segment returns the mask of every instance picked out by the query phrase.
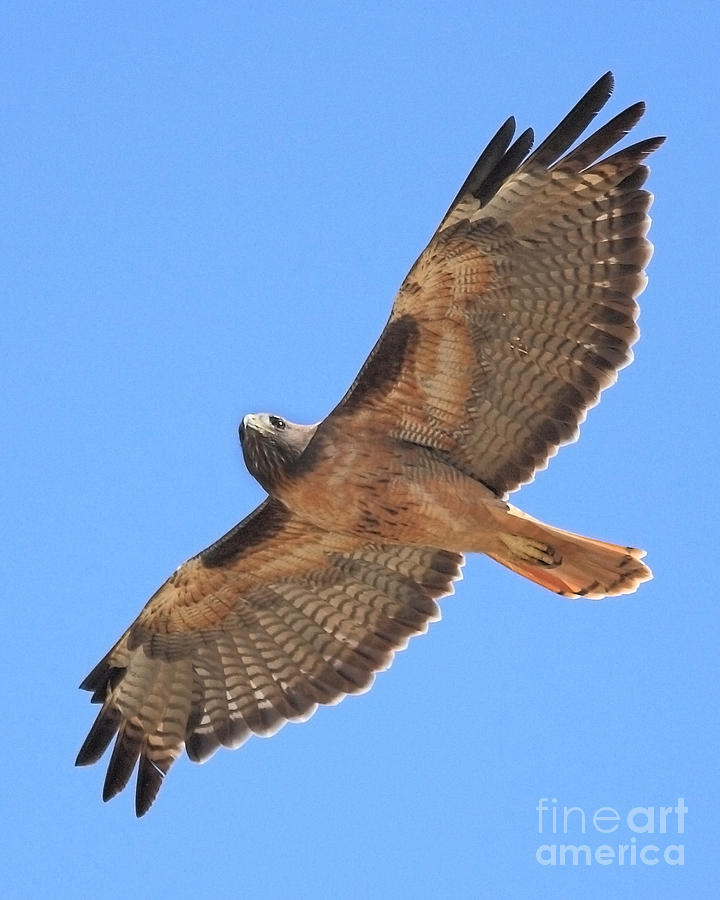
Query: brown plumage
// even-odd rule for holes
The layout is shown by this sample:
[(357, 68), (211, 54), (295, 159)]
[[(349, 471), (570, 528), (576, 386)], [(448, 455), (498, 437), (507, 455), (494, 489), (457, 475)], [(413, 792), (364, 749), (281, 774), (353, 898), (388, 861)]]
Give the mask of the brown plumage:
[(166, 772), (185, 747), (190, 758), (201, 762), (220, 746), (237, 747), (252, 734), (270, 735), (286, 722), (306, 720), (316, 707), (365, 690), (410, 638), (440, 616), (436, 600), (451, 591), (466, 552), (482, 552), (534, 582), (565, 596), (597, 598), (631, 592), (651, 576), (640, 551), (578, 536), (539, 522), (506, 503), (507, 494), (532, 478), (562, 444), (575, 439), (586, 413), (631, 357), (630, 347), (638, 337), (636, 296), (643, 290), (651, 247), (646, 238), (651, 195), (641, 188), (649, 172), (642, 162), (664, 139), (648, 139), (602, 158), (638, 121), (644, 105), (635, 103), (572, 150), (568, 150), (611, 95), (612, 76), (603, 76), (533, 153), (531, 130), (512, 143), (515, 122), (508, 120), (482, 154), (429, 243), (402, 284), (387, 325), (353, 385), (333, 412), (317, 426), (300, 426), (270, 415), (245, 416), (240, 432), (247, 467), (269, 493), (268, 499), (222, 539), (180, 567), (150, 600), (133, 625), (81, 684), (102, 708), (77, 758), (78, 766), (96, 762), (115, 738), (103, 795), (106, 800), (124, 788), (138, 764), (136, 811), (140, 816), (151, 806)]

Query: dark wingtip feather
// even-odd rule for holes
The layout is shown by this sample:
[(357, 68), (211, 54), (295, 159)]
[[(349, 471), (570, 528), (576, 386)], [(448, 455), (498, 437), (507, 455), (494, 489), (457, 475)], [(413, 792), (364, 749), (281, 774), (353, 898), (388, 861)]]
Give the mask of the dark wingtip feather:
[(141, 751), (141, 733), (134, 733), (133, 726), (127, 720), (118, 734), (111, 758), (109, 762), (103, 789), (103, 801), (107, 802), (125, 788), (132, 774)]
[(525, 166), (548, 167), (567, 151), (607, 102), (611, 95), (614, 85), (614, 78), (611, 72), (607, 72), (589, 89), (525, 162)]
[(577, 105), (586, 100), (591, 100), (596, 103), (599, 103), (599, 108), (602, 108), (611, 96), (615, 86), (615, 79), (612, 71), (608, 70), (594, 83)]
[(196, 763), (201, 763), (207, 760), (221, 745), (219, 739), (212, 733), (203, 733), (195, 732), (189, 734), (186, 740), (186, 752), (190, 760)]
[(630, 132), (645, 112), (645, 103), (640, 101), (625, 109), (592, 134), (572, 151), (566, 155), (550, 168), (555, 169), (561, 169), (573, 172), (581, 170), (595, 163), (602, 155)]
[(491, 199), (508, 176), (513, 173), (524, 159), (530, 150), (534, 141), (534, 133), (532, 128), (527, 128), (514, 142), (485, 179), (481, 186), (476, 190), (475, 195), (482, 207)]
[(76, 767), (94, 764), (102, 757), (119, 727), (121, 720), (121, 715), (118, 710), (113, 707), (107, 707), (100, 711), (78, 754), (75, 763)]
[(613, 90), (614, 90), (615, 80), (612, 70), (608, 70), (604, 75), (600, 77), (596, 83), (598, 85), (602, 84), (607, 92), (608, 97), (611, 95)]
[(83, 680), (79, 685), (79, 689), (92, 692), (91, 703), (105, 702), (109, 693), (115, 688), (125, 674), (126, 668), (112, 664), (111, 659), (114, 651), (109, 651)]
[(636, 167), (616, 186), (626, 191), (642, 188), (650, 172), (649, 168), (641, 163), (665, 142), (665, 137), (660, 136), (643, 140), (623, 149), (601, 161), (602, 165), (614, 163), (627, 166), (628, 161)]
[(510, 116), (497, 131), (479, 157), (449, 207), (443, 218), (443, 222), (466, 194), (476, 195), (476, 191), (480, 188), (485, 180), (502, 159), (509, 147), (515, 132), (516, 122), (514, 117)]
[[(639, 160), (644, 160), (653, 152), (659, 148), (666, 140), (666, 136), (658, 136), (642, 140), (628, 147), (613, 156), (626, 155), (631, 156)], [(612, 159), (613, 157), (607, 158)]]
[(104, 686), (109, 668), (107, 655), (99, 662), (83, 680), (79, 685), (79, 689), (93, 692), (97, 691), (100, 686)]
[[(529, 155), (534, 140), (533, 129), (527, 129), (510, 145), (515, 129), (515, 117), (508, 118), (486, 147), (454, 199), (442, 221), (441, 228), (464, 195), (472, 194), (483, 207), (489, 202), (507, 178), (521, 166), (536, 165), (542, 167), (548, 167), (557, 161), (572, 145), (606, 103), (611, 95), (614, 85), (614, 76), (609, 70), (596, 81), (558, 125), (533, 153)], [(636, 105), (616, 119), (614, 126), (606, 127), (605, 138), (614, 127), (616, 131), (634, 116), (643, 114), (640, 105)]]
[(142, 755), (140, 759), (136, 784), (135, 811), (138, 818), (144, 815), (151, 807), (163, 782), (164, 774), (146, 755)]

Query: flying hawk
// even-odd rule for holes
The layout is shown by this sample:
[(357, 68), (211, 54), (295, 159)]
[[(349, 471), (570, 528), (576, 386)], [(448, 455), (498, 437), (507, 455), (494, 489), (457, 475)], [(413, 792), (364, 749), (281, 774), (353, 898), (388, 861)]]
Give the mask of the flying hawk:
[(574, 440), (587, 411), (631, 358), (630, 347), (638, 337), (636, 296), (643, 290), (650, 253), (646, 158), (664, 139), (650, 138), (603, 157), (641, 118), (645, 104), (635, 103), (570, 150), (612, 93), (611, 73), (602, 76), (533, 153), (530, 128), (513, 141), (515, 122), (510, 117), (486, 146), (432, 238), (399, 288), (387, 325), (352, 386), (334, 410), (319, 424), (304, 427), (270, 414), (245, 415), (239, 430), (246, 467), (269, 494), (265, 501), (231, 531), (183, 565), (154, 594), (136, 620), (81, 684), (102, 707), (78, 755), (77, 765), (96, 763), (116, 736), (103, 791), (105, 801), (125, 788), (137, 763), (136, 813), (142, 816), (152, 804), (169, 768), (184, 748), (192, 761), (202, 762), (221, 746), (237, 748), (252, 734), (270, 736), (286, 722), (307, 720), (317, 707), (366, 690), (409, 639), (440, 617), (436, 599), (450, 593), (466, 552), (483, 553), (534, 582), (566, 597), (602, 598), (631, 592), (651, 576), (640, 550), (583, 537), (536, 521), (507, 502), (507, 494), (532, 479), (564, 443)]

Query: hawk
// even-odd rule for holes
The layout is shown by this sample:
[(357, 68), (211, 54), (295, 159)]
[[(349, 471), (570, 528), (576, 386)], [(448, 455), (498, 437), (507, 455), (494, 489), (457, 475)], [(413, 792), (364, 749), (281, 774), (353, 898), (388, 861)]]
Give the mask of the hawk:
[(388, 323), (353, 384), (333, 411), (317, 425), (297, 425), (274, 413), (246, 415), (239, 429), (245, 463), (269, 497), (227, 534), (181, 566), (150, 599), (140, 615), (81, 684), (102, 707), (77, 757), (78, 766), (97, 762), (115, 737), (103, 791), (105, 801), (124, 789), (137, 765), (136, 814), (142, 815), (150, 808), (168, 770), (184, 749), (192, 761), (203, 762), (221, 746), (236, 748), (252, 735), (270, 736), (288, 721), (306, 721), (317, 707), (366, 690), (411, 638), (439, 618), (438, 598), (451, 593), (467, 552), (482, 553), (539, 585), (566, 597), (597, 599), (631, 592), (651, 576), (639, 550), (584, 537), (541, 523), (508, 503), (507, 496), (545, 467), (560, 445), (574, 440), (587, 411), (630, 359), (639, 308), (634, 300), (646, 284), (644, 269), (650, 258), (646, 157), (664, 141), (652, 137), (605, 156), (638, 122), (645, 106), (637, 102), (570, 149), (609, 98), (614, 78), (607, 72), (533, 152), (530, 128), (514, 140), (515, 122), (508, 118), (482, 153), (433, 236), (399, 288)]

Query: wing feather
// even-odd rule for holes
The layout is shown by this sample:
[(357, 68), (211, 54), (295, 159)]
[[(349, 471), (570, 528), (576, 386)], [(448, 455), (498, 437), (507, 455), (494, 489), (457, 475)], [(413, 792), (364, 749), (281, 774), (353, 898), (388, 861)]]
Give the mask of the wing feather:
[[(639, 121), (645, 105), (635, 103), (571, 149), (610, 96), (613, 82), (609, 72), (598, 81), (533, 153), (530, 128), (513, 141), (515, 122), (510, 118), (490, 141), (397, 295), (388, 325), (342, 402), (318, 428), (297, 466), (310, 466), (318, 447), (331, 446), (336, 459), (346, 442), (370, 445), (379, 433), (392, 453), (392, 438), (440, 451), (443, 459), (502, 495), (531, 479), (564, 442), (573, 440), (587, 411), (630, 359), (637, 335), (638, 297), (652, 249), (646, 238), (651, 195), (642, 188), (649, 172), (643, 161), (664, 139), (648, 138), (604, 157)], [(137, 766), (136, 811), (141, 816), (152, 804), (172, 763), (185, 750), (192, 761), (204, 761), (221, 746), (238, 747), (252, 735), (270, 736), (286, 722), (306, 720), (319, 706), (368, 689), (377, 672), (389, 667), (395, 653), (440, 615), (435, 600), (451, 592), (463, 557), (443, 550), (366, 542), (364, 538), (331, 533), (296, 518), (280, 501), (270, 498), (230, 532), (184, 565), (155, 593), (138, 618), (81, 684), (102, 707), (77, 757), (78, 766), (96, 762), (115, 739), (102, 794), (107, 800), (125, 787)]]
[(150, 807), (169, 769), (184, 747), (192, 761), (202, 762), (221, 746), (238, 747), (252, 735), (270, 736), (288, 721), (304, 721), (322, 704), (335, 703), (347, 694), (366, 691), (377, 672), (389, 666), (395, 652), (440, 615), (435, 599), (452, 591), (452, 581), (458, 577), (463, 557), (447, 551), (363, 543), (360, 539), (329, 533), (295, 520), (278, 501), (269, 500), (221, 540), (185, 564), (156, 592), (136, 621), (81, 685), (103, 706), (78, 756), (77, 765), (96, 763), (115, 737), (102, 796), (109, 800), (125, 787), (137, 765), (136, 810), (140, 816)]
[(412, 268), (396, 297), (389, 323), (349, 392), (318, 430), (318, 440), (352, 441), (372, 430), (436, 449), (443, 458), (503, 496), (535, 477), (562, 444), (575, 439), (588, 410), (632, 358), (631, 347), (638, 337), (636, 297), (646, 285), (645, 269), (653, 249), (646, 237), (652, 195), (641, 189), (649, 173), (644, 161), (665, 139), (645, 139), (603, 158), (640, 120), (645, 104), (635, 103), (570, 150), (610, 96), (614, 81), (609, 73), (601, 78), (529, 156), (530, 134), (511, 145), (515, 122), (508, 120), (482, 154), (428, 246)]

